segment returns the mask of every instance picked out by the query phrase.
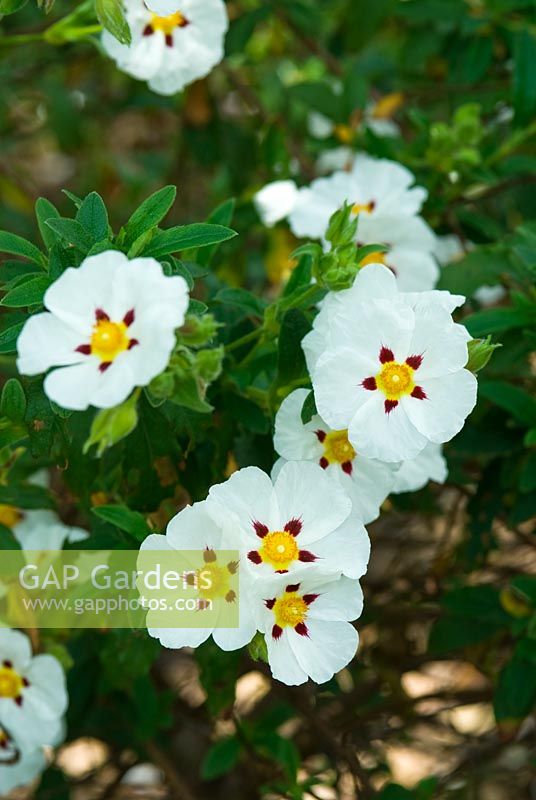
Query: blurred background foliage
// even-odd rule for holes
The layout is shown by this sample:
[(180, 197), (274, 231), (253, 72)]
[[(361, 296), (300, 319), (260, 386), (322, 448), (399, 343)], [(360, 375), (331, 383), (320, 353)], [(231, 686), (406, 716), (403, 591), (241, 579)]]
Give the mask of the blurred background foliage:
[[(391, 498), (370, 531), (373, 545), (358, 658), (327, 686), (291, 689), (268, 680), (265, 666), (244, 653), (225, 654), (207, 643), (194, 654), (164, 652), (142, 633), (45, 634), (42, 644), (70, 666), (69, 741), (33, 796), (41, 799), (74, 797), (275, 798), (380, 798), (384, 800), (535, 800), (536, 724), (533, 714), (536, 697), (536, 346), (536, 3), (532, 0), (231, 0), (226, 60), (208, 77), (174, 98), (161, 98), (123, 74), (101, 53), (98, 40), (79, 31), (96, 23), (92, 2), (85, 2), (65, 24), (73, 4), (57, 0), (46, 15), (30, 0), (0, 22), (0, 228), (37, 240), (33, 209), (36, 197), (47, 196), (66, 217), (74, 214), (63, 187), (82, 197), (94, 189), (104, 198), (115, 231), (146, 196), (166, 184), (177, 184), (178, 194), (168, 224), (202, 221), (231, 197), (237, 198), (231, 225), (240, 235), (220, 248), (195, 293), (227, 327), (221, 338), (232, 341), (256, 329), (267, 302), (283, 289), (293, 267), (289, 257), (297, 243), (283, 223), (267, 231), (258, 219), (251, 197), (268, 181), (291, 176), (302, 184), (323, 171), (327, 154), (342, 146), (403, 162), (430, 192), (424, 215), (438, 234), (456, 234), (466, 246), (466, 256), (444, 268), (439, 286), (469, 296), (463, 319), (474, 337), (491, 336), (502, 345), (482, 375), (479, 405), (462, 432), (446, 449), (450, 472), (447, 484)], [(131, 517), (119, 528), (91, 510), (109, 502), (128, 505), (158, 530), (190, 499), (200, 499), (237, 466), (256, 464), (268, 470), (274, 460), (270, 433), (274, 408), (294, 378), (272, 346), (259, 350), (244, 344), (227, 358), (222, 376), (208, 391), (214, 415), (178, 406), (162, 411), (141, 400), (137, 430), (99, 459), (81, 457), (92, 414), (74, 414), (69, 421), (71, 439), (54, 452), (53, 491), (64, 520), (91, 525), (93, 547), (139, 545)], [(46, 430), (31, 434), (37, 462), (2, 463), (4, 503), (13, 498), (13, 480), (52, 460)], [(400, 134), (385, 139), (371, 129), (370, 119), (395, 121)], [(492, 305), (483, 308), (474, 294), (482, 285), (504, 288)], [(281, 334), (279, 347), (293, 347), (303, 321), (294, 319)], [(218, 291), (229, 285), (250, 290), (214, 301)], [(31, 407), (29, 419), (54, 418), (52, 409)], [(321, 139), (310, 117), (321, 114), (325, 128)], [(5, 375), (15, 374), (12, 356), (3, 355)], [(0, 333), (0, 351), (10, 352)]]

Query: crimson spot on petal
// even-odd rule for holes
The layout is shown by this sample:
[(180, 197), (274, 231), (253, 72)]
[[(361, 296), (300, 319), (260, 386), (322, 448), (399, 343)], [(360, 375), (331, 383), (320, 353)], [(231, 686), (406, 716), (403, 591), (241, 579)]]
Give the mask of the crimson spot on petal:
[(216, 562), (217, 558), (216, 554), (213, 549), (207, 546), (203, 552), (203, 558), (205, 562), (206, 563)]
[(7, 669), (12, 669), (13, 665), (12, 661), (5, 659), (2, 663), (3, 667), (4, 667)]
[(411, 393), (411, 397), (421, 400), (428, 398), (425, 392), (422, 388), (421, 386), (415, 386), (415, 387)]
[(344, 472), (348, 475), (352, 475), (353, 466), (351, 461), (348, 461), (341, 464), (341, 467), (343, 471)]
[(304, 602), (308, 605), (312, 604), (319, 596), (319, 594), (307, 594), (302, 596), (302, 598)]
[(109, 316), (103, 309), (99, 308), (98, 307), (95, 311), (95, 317), (97, 321), (109, 321), (110, 317)]
[(395, 408), (399, 405), (397, 400), (392, 400), (386, 399), (384, 405), (385, 413), (388, 414)]
[(271, 598), (273, 599), (268, 599), (263, 602), (265, 602), (265, 606), (270, 610), (274, 607), (276, 600), (275, 598)]
[(256, 533), (259, 538), (264, 538), (268, 534), (269, 530), (267, 526), (258, 521), (253, 521), (253, 527)]
[(319, 465), (324, 469), (326, 469), (329, 465), (329, 463), (326, 457), (324, 456), (322, 456), (319, 461)]
[(101, 364), (99, 366), (99, 371), (102, 373), (104, 373), (112, 364), (111, 360), (107, 362), (101, 362)]
[(23, 697), (20, 695), (15, 698), (15, 702), (19, 707), (23, 705)]
[(165, 42), (166, 46), (171, 47), (173, 46), (173, 35), (171, 34), (166, 34), (165, 38)]
[(314, 554), (309, 551), (304, 550), (300, 550), (298, 558), (300, 562), (306, 562), (306, 563), (315, 561), (317, 558)]
[(381, 363), (385, 363), (394, 361), (394, 355), (392, 351), (388, 348), (382, 346), (381, 351), (380, 349), (379, 359)]
[(272, 637), (276, 640), (277, 640), (281, 637), (282, 633), (282, 628), (278, 625), (274, 625), (272, 629)]
[(133, 308), (126, 313), (123, 319), (123, 323), (128, 327), (134, 322), (135, 316), (135, 309)]
[(296, 592), (298, 591), (300, 587), (300, 583), (296, 584), (287, 585), (285, 590), (287, 593), (291, 593)]
[(231, 603), (235, 602), (236, 598), (236, 594), (233, 590), (229, 590), (225, 596), (225, 600), (227, 603)]
[(227, 568), (230, 574), (236, 574), (237, 571), (239, 566), (239, 562), (237, 561), (231, 561), (227, 564)]
[(149, 24), (147, 25), (146, 25), (143, 31), (143, 36), (149, 36), (153, 34), (155, 32), (154, 31), (151, 25)]
[(320, 443), (324, 442), (324, 441), (326, 437), (326, 432), (320, 429), (316, 431), (315, 432), (315, 433)]
[(84, 355), (90, 355), (91, 353), (91, 345), (89, 344), (84, 344), (79, 346), (78, 346), (75, 351), (80, 353)]
[(256, 564), (260, 564), (262, 560), (260, 554), (256, 551), (253, 550), (248, 553), (248, 558), (252, 563)]
[(23, 685), (26, 689), (27, 688), (31, 685), (30, 684), (29, 680), (25, 677), (23, 677), (22, 680)]
[(284, 527), (284, 531), (289, 533), (295, 537), (301, 532), (302, 528), (302, 521), (298, 518), (294, 518), (289, 520)]
[(131, 350), (135, 345), (136, 347), (139, 343), (139, 341), (138, 340), (133, 338), (129, 341), (128, 348), (126, 349)]
[(423, 355), (411, 355), (406, 360), (406, 364), (412, 368), (412, 369), (417, 370), (421, 366), (423, 359)]
[(308, 630), (306, 624), (303, 622), (299, 622), (294, 628), (295, 631), (300, 635), (304, 636), (308, 636)]
[(377, 389), (376, 381), (375, 377), (367, 377), (367, 378), (363, 380), (362, 384), (363, 388), (368, 390), (373, 391)]

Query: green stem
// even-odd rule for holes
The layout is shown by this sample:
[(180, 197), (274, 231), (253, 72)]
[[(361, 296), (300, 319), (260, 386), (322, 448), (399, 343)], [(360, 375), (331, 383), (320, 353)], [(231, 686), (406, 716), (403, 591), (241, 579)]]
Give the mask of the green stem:
[(250, 342), (254, 341), (264, 332), (264, 328), (262, 326), (256, 329), (225, 346), (226, 352), (230, 352), (235, 350)]

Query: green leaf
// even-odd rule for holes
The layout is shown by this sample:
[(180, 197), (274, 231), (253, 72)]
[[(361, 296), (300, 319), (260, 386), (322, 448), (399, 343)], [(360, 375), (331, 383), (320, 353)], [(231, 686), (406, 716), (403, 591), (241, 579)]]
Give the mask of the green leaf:
[(28, 0), (0, 0), (0, 16), (8, 15), (16, 12), (22, 8), (27, 4)]
[(124, 228), (126, 240), (127, 244), (132, 244), (143, 234), (150, 230), (160, 223), (167, 214), (175, 201), (177, 191), (175, 186), (169, 185), (159, 190), (146, 199), (133, 213)]
[(35, 206), (35, 211), (39, 229), (43, 241), (48, 249), (52, 248), (56, 240), (55, 236), (51, 230), (46, 224), (46, 220), (53, 218), (59, 218), (60, 214), (54, 205), (48, 200), (45, 198), (41, 197), (37, 199)]
[(42, 303), (44, 295), (51, 283), (48, 277), (43, 276), (39, 276), (23, 283), (12, 290), (5, 295), (0, 304), (7, 307), (25, 307)]
[(98, 411), (93, 420), (89, 436), (82, 449), (85, 455), (93, 445), (97, 445), (97, 456), (101, 456), (103, 452), (125, 438), (134, 431), (138, 423), (138, 417), (137, 404), (140, 393), (139, 388), (125, 401), (120, 405)]
[(531, 325), (536, 318), (536, 314), (531, 314), (528, 309), (499, 308), (492, 308), (480, 311), (464, 319), (464, 325), (472, 336), (476, 338), (485, 336), (491, 334), (524, 327), (527, 325)]
[(231, 229), (220, 225), (214, 225), (203, 223), (190, 224), (192, 225), (179, 226), (159, 232), (154, 236), (143, 254), (157, 259), (169, 254), (189, 249), (208, 246), (220, 243), (234, 237), (238, 234)]
[(482, 381), (479, 385), (479, 391), (480, 395), (507, 411), (516, 419), (521, 423), (531, 427), (536, 426), (536, 399), (527, 392), (517, 387), (502, 381)]
[(95, 0), (95, 9), (96, 15), (99, 21), (103, 26), (107, 30), (122, 44), (131, 45), (131, 32), (125, 16), (122, 0)]
[[(236, 202), (233, 197), (220, 205), (210, 214), (207, 220), (208, 223), (222, 225), (227, 227), (231, 224), (235, 210)], [(217, 249), (217, 244), (204, 249), (197, 257), (198, 263), (202, 266), (208, 265)]]
[(201, 776), (203, 780), (212, 780), (229, 772), (236, 766), (240, 755), (240, 743), (236, 737), (228, 737), (217, 742), (210, 748), (202, 762), (201, 767)]
[(498, 722), (507, 721), (520, 721), (530, 714), (536, 702), (536, 670), (534, 664), (516, 655), (503, 669), (500, 674), (498, 683), (494, 698), (494, 705), (495, 717)]
[(312, 417), (318, 413), (317, 411), (315, 399), (313, 390), (311, 391), (306, 398), (303, 405), (301, 412), (301, 420), (304, 425), (311, 421)]
[(278, 383), (283, 386), (304, 376), (307, 372), (305, 358), (301, 344), (303, 337), (309, 332), (311, 327), (307, 318), (303, 312), (297, 309), (290, 309), (283, 315), (279, 337), (278, 354)]
[(99, 194), (95, 192), (91, 192), (85, 198), (76, 215), (76, 219), (90, 236), (94, 242), (99, 242), (106, 238), (108, 234), (108, 216), (105, 204)]
[(220, 290), (214, 298), (214, 302), (236, 306), (253, 315), (262, 318), (267, 304), (263, 299), (242, 288), (226, 288)]
[(499, 343), (492, 343), (490, 335), (484, 339), (474, 339), (468, 342), (468, 361), (466, 365), (467, 369), (475, 374), (487, 366), (495, 350), (503, 346)]
[(182, 375), (176, 385), (171, 400), (177, 405), (182, 406), (201, 413), (209, 413), (213, 411), (213, 407), (203, 399), (198, 382), (195, 375), (190, 373)]
[(513, 100), (516, 122), (521, 125), (528, 123), (533, 119), (536, 112), (536, 35), (528, 27), (517, 32), (515, 38), (514, 57)]
[(0, 415), (6, 417), (15, 422), (20, 422), (24, 420), (27, 405), (24, 391), (20, 382), (16, 378), (11, 378), (5, 384), (3, 388), (0, 400)]
[(17, 255), (34, 262), (42, 266), (44, 261), (44, 257), (40, 250), (30, 242), (23, 238), (14, 234), (0, 230), (0, 252)]
[(139, 512), (133, 511), (125, 506), (119, 505), (103, 505), (92, 508), (92, 511), (96, 516), (126, 532), (133, 536), (137, 541), (142, 542), (151, 532), (144, 518)]
[(11, 326), (0, 333), (0, 353), (10, 353), (16, 351), (16, 343), (19, 335), (26, 321), (21, 321)]
[(438, 284), (438, 289), (445, 289), (456, 294), (461, 294), (470, 297), (481, 287), (485, 285), (496, 285), (501, 274), (509, 271), (509, 264), (504, 254), (495, 247), (480, 247), (468, 253), (461, 259), (444, 267), (441, 272)]
[(78, 220), (66, 218), (61, 218), (55, 219), (53, 218), (46, 221), (46, 224), (62, 239), (69, 244), (75, 247), (83, 253), (86, 254), (93, 244), (92, 238)]

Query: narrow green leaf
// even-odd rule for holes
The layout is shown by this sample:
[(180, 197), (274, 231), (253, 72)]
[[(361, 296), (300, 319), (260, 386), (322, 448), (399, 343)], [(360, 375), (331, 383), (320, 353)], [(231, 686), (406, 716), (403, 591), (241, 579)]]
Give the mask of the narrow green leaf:
[(25, 394), (21, 383), (15, 378), (11, 378), (5, 384), (3, 388), (0, 400), (0, 414), (15, 422), (20, 422), (24, 420), (27, 404)]
[(124, 228), (126, 237), (127, 244), (132, 244), (142, 235), (160, 223), (168, 213), (175, 200), (177, 189), (172, 185), (168, 185), (159, 190), (146, 199), (133, 213)]
[(14, 254), (34, 262), (43, 266), (44, 257), (40, 250), (30, 242), (23, 238), (14, 234), (0, 230), (0, 252)]
[(144, 518), (139, 512), (133, 511), (125, 506), (119, 505), (103, 505), (92, 508), (92, 510), (95, 515), (107, 522), (130, 534), (140, 542), (144, 540), (150, 532), (150, 530)]
[(131, 32), (125, 16), (123, 5), (121, 0), (95, 0), (95, 11), (98, 19), (105, 29), (109, 31), (121, 44), (131, 45)]
[[(233, 197), (217, 207), (209, 216), (207, 220), (208, 223), (222, 225), (228, 227), (231, 223), (233, 218), (236, 205), (236, 200)], [(206, 248), (202, 252), (198, 254), (197, 259), (198, 263), (203, 266), (207, 266), (210, 262), (217, 248), (217, 244)]]
[(108, 214), (103, 200), (99, 194), (95, 192), (91, 192), (84, 200), (77, 213), (76, 219), (90, 236), (94, 242), (99, 242), (107, 237), (108, 233)]
[(278, 384), (285, 385), (298, 379), (306, 373), (305, 357), (301, 345), (302, 339), (309, 331), (311, 327), (309, 322), (304, 313), (297, 309), (290, 309), (285, 314), (282, 321), (279, 337), (278, 356)]
[(201, 777), (205, 780), (212, 780), (225, 774), (231, 771), (238, 761), (240, 753), (240, 744), (236, 737), (229, 737), (216, 742), (207, 753), (201, 765)]
[(479, 385), (479, 394), (510, 413), (516, 419), (521, 423), (531, 427), (536, 426), (536, 399), (527, 392), (520, 388), (502, 381), (481, 381)]
[(518, 31), (515, 38), (514, 55), (513, 102), (516, 122), (521, 125), (525, 124), (531, 121), (536, 113), (536, 35), (528, 27)]
[(44, 294), (51, 284), (49, 277), (41, 276), (27, 281), (22, 285), (18, 286), (11, 291), (7, 293), (0, 303), (0, 305), (7, 307), (26, 307), (42, 303)]
[(48, 249), (52, 248), (56, 240), (55, 236), (51, 229), (46, 224), (46, 220), (53, 218), (59, 218), (60, 214), (54, 205), (48, 200), (45, 198), (41, 197), (37, 199), (35, 206), (35, 211), (39, 229), (42, 239)]
[(53, 218), (46, 221), (46, 224), (66, 242), (86, 254), (93, 244), (92, 238), (78, 220), (66, 218), (61, 218), (55, 219)]
[(224, 226), (202, 223), (190, 224), (192, 225), (179, 226), (157, 233), (144, 251), (143, 255), (153, 257), (157, 259), (169, 254), (194, 248), (204, 247), (222, 242), (232, 238), (237, 235), (235, 231)]
[(22, 8), (27, 4), (28, 0), (0, 0), (0, 16), (8, 15), (16, 12)]
[(16, 349), (16, 342), (21, 331), (24, 326), (25, 322), (21, 321), (11, 326), (0, 333), (0, 353), (4, 354), (14, 352)]
[(262, 318), (267, 305), (266, 301), (246, 290), (241, 288), (226, 288), (220, 290), (214, 298), (214, 302), (230, 305), (238, 306), (244, 310), (249, 314)]

